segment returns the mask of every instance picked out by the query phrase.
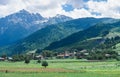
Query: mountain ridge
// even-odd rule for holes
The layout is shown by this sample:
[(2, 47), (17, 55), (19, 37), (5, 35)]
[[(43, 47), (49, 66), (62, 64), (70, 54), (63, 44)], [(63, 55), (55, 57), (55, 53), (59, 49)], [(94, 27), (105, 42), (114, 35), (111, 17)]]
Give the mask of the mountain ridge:
[[(55, 17), (50, 19), (42, 17), (39, 13), (30, 13), (27, 11), (23, 9), (24, 10), (20, 10), (20, 11), (7, 16), (2, 18), (0, 18), (0, 38), (1, 36), (0, 41), (0, 46), (2, 46), (10, 44), (26, 37), (32, 33), (47, 26), (47, 25), (54, 24), (67, 21), (72, 20), (72, 18), (65, 16), (63, 17), (65, 18), (60, 20), (60, 17), (58, 18)], [(54, 22), (52, 21), (53, 19), (54, 21)]]
[(15, 44), (1, 49), (1, 51), (3, 51), (7, 53), (9, 52), (10, 54), (25, 53), (31, 50), (39, 49), (43, 49), (53, 42), (58, 41), (76, 32), (84, 30), (90, 27), (96, 25), (94, 24), (100, 23), (104, 21), (108, 21), (112, 19), (110, 18), (99, 18), (101, 19), (97, 18), (79, 18), (81, 19), (77, 19), (69, 21), (68, 21), (61, 23), (50, 25), (46, 27), (41, 29), (30, 35), (24, 39)]

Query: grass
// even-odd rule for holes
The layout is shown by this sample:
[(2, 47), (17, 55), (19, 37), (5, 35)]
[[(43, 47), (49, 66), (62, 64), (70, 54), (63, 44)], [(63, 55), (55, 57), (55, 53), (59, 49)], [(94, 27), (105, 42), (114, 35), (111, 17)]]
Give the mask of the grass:
[(20, 73), (18, 76), (18, 73), (7, 73), (9, 74), (0, 73), (0, 77), (119, 77), (119, 74), (104, 74), (94, 73), (88, 72), (90, 73)]
[[(36, 63), (36, 61), (31, 61), (30, 64), (26, 64), (23, 62), (0, 62), (0, 77), (119, 77), (120, 75), (120, 66), (117, 66), (117, 64), (120, 64), (120, 62), (115, 61), (101, 62), (85, 62), (73, 59), (65, 59), (63, 60), (48, 60), (49, 66), (46, 68), (42, 67), (41, 64)], [(7, 73), (5, 73), (6, 71), (7, 69)]]

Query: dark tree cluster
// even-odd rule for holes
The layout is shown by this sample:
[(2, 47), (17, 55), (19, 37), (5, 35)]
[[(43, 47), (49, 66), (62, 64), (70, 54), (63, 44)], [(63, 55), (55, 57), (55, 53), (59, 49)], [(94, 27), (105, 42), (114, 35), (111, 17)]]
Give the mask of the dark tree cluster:
[(117, 59), (118, 53), (114, 52), (116, 51), (108, 50), (99, 50), (101, 51), (97, 51), (89, 52), (89, 55), (84, 57), (87, 59), (90, 60), (104, 60), (113, 59)]
[(115, 50), (115, 45), (119, 43), (120, 43), (120, 36), (118, 36), (114, 37), (105, 39), (105, 42), (99, 45), (97, 48), (103, 49), (114, 48)]
[(26, 56), (24, 55), (14, 55), (12, 56), (13, 60), (14, 61), (24, 61)]

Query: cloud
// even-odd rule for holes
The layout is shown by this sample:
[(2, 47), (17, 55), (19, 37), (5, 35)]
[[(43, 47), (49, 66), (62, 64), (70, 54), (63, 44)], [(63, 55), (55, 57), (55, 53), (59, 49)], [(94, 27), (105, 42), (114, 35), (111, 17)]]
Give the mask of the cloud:
[[(2, 1), (4, 0), (0, 0), (1, 1), (0, 4), (1, 2), (0, 7), (0, 11), (1, 11), (0, 13), (0, 17), (3, 17), (18, 11), (26, 7), (26, 6), (23, 2), (22, 0), (6, 0)], [(5, 2), (4, 3), (4, 1), (5, 1)], [(7, 1), (8, 1), (8, 2), (7, 3)]]
[(67, 16), (69, 16), (75, 18), (90, 17), (94, 16), (93, 15), (92, 16), (90, 12), (83, 8), (81, 9), (74, 9), (74, 10), (70, 12), (67, 12), (63, 11), (62, 13)]
[(109, 17), (116, 18), (120, 18), (120, 10), (119, 12), (120, 7), (119, 3), (120, 1), (118, 0), (114, 1), (116, 0), (109, 0), (106, 2), (107, 1), (97, 2), (93, 1), (89, 1), (87, 4), (89, 8), (90, 13), (91, 12), (94, 12), (101, 13), (101, 17)]
[(0, 5), (5, 5), (9, 3), (11, 1), (7, 0), (0, 0)]
[[(7, 15), (11, 14), (20, 10), (25, 9), (30, 12), (33, 13), (40, 13), (42, 16), (47, 17), (51, 16), (51, 17), (56, 15), (57, 14), (62, 13), (60, 12), (64, 9), (62, 9), (62, 5), (66, 3), (67, 0), (43, 0), (45, 1), (41, 0), (9, 0), (9, 3), (6, 2), (6, 3), (7, 4), (3, 5), (5, 2), (3, 2), (0, 6), (0, 10), (3, 12), (0, 12), (0, 17), (3, 17)], [(5, 0), (1, 0), (1, 2), (3, 1)]]
[(0, 17), (3, 17), (18, 11), (24, 9), (25, 9), (30, 12), (33, 13), (40, 13), (42, 16), (47, 17), (52, 17), (56, 15), (57, 14), (63, 14), (74, 18), (89, 17), (105, 17), (120, 18), (120, 4), (119, 6), (120, 1), (118, 0), (43, 0), (45, 1), (41, 0), (0, 0)]
[(31, 12), (38, 12), (42, 15), (46, 17), (52, 16), (50, 17), (57, 15), (55, 14), (60, 14), (63, 9), (62, 10), (62, 5), (66, 3), (67, 0), (43, 0), (45, 1), (41, 0), (29, 0), (24, 3), (27, 3), (27, 7), (25, 8)]

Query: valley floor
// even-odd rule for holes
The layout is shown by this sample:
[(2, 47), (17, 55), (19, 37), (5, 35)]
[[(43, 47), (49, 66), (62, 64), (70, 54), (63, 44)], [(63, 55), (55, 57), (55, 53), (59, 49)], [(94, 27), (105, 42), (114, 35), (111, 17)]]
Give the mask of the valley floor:
[(49, 66), (46, 68), (42, 67), (41, 64), (37, 63), (36, 61), (32, 61), (28, 64), (26, 64), (23, 62), (0, 62), (0, 77), (120, 77), (120, 62), (114, 61), (98, 62), (85, 62), (73, 59), (66, 59), (62, 60), (48, 60)]

